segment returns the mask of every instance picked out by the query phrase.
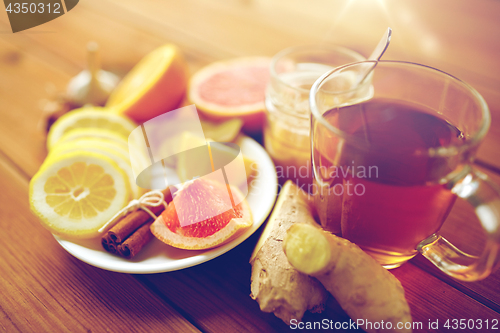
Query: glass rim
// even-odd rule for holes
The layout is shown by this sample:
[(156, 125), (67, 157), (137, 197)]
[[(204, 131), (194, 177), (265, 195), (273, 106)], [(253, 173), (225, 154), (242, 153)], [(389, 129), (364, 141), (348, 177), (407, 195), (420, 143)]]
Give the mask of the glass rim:
[[(310, 90), (309, 101), (311, 116), (311, 120), (316, 119), (331, 132), (347, 141), (349, 144), (353, 144), (359, 148), (366, 149), (367, 147), (361, 144), (359, 139), (339, 129), (327, 122), (323, 116), (319, 111), (316, 102), (316, 92), (319, 91), (320, 86), (329, 76), (346, 68), (362, 64), (370, 63), (375, 65), (382, 64), (391, 64), (422, 68), (439, 74), (449, 78), (466, 88), (477, 101), (480, 106), (482, 118), (481, 123), (475, 133), (461, 143), (455, 143), (448, 146), (437, 149), (429, 148), (426, 152), (428, 156), (449, 156), (456, 155), (474, 146), (478, 145), (488, 131), (491, 123), (491, 116), (487, 105), (483, 97), (471, 85), (456, 77), (448, 73), (430, 66), (412, 62), (392, 60), (364, 60), (339, 66), (325, 73), (315, 81)], [(338, 94), (343, 94), (355, 91), (361, 88), (362, 84), (355, 88), (338, 92)], [(311, 135), (313, 130), (311, 123)]]
[(282, 60), (284, 56), (300, 51), (309, 52), (313, 50), (338, 51), (339, 53), (360, 59), (358, 61), (354, 60), (353, 62), (358, 62), (365, 61), (366, 57), (355, 51), (345, 47), (339, 45), (333, 44), (307, 44), (303, 45), (289, 47), (284, 49), (280, 51), (272, 57), (270, 65), (270, 70), (271, 78), (277, 79), (280, 83), (289, 88), (308, 94), (310, 90), (308, 89), (295, 87), (289, 84), (280, 78), (275, 68), (278, 61)]

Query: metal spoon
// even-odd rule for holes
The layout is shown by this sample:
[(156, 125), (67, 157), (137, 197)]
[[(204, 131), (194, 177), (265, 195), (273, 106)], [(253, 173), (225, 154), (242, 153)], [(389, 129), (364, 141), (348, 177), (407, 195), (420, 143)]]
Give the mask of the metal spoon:
[[(392, 33), (392, 30), (389, 26), (387, 30), (384, 34), (376, 47), (368, 59), (369, 60), (375, 60), (376, 62), (372, 64), (366, 64), (361, 66), (361, 70), (358, 74), (357, 81), (353, 87), (356, 88), (366, 79), (376, 66), (378, 62), (382, 56), (385, 52), (389, 45)], [(362, 116), (365, 141), (369, 146), (371, 142), (369, 129), (364, 107), (362, 107), (360, 111)]]
[(387, 49), (389, 45), (392, 33), (392, 30), (389, 26), (387, 30), (384, 34), (376, 47), (370, 56), (367, 60), (373, 60), (378, 61), (372, 64), (366, 64), (366, 66), (362, 66), (362, 68), (358, 76), (357, 80), (353, 86), (355, 88), (359, 86), (369, 75), (376, 66), (378, 62)]

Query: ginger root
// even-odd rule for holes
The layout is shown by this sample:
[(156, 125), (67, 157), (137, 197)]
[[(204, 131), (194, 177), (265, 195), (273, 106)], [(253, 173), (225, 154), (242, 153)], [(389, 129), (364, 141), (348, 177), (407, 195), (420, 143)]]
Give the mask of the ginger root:
[(252, 265), (251, 284), (251, 297), (258, 302), (262, 311), (267, 312), (272, 312), (289, 326), (291, 319), (301, 320), (306, 310), (313, 312), (321, 312), (324, 308), (324, 304), (327, 298), (328, 294), (321, 284), (315, 279), (294, 269), (289, 263), (282, 249), (282, 243), (288, 228), (294, 224), (308, 220), (311, 216), (312, 202), (308, 195), (289, 180), (282, 188), (275, 207), (250, 259)]
[[(341, 306), (354, 321), (376, 323), (384, 322), (384, 326), (388, 332), (411, 332), (411, 329), (404, 329), (404, 324), (412, 321), (409, 307), (404, 295), (404, 290), (401, 284), (393, 275), (360, 249), (357, 245), (310, 224), (294, 224), (289, 229), (282, 246), (291, 265), (299, 271), (317, 278), (323, 285), (335, 298)], [(367, 325), (360, 325), (361, 328), (368, 332), (379, 332), (385, 330), (377, 330)]]

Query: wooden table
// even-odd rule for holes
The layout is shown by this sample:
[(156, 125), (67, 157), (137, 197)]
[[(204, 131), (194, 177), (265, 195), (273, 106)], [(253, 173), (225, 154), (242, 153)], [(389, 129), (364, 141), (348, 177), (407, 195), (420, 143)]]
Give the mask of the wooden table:
[[(418, 62), (439, 68), (467, 81), (484, 96), (492, 112), (492, 126), (478, 154), (476, 166), (500, 183), (500, 2), (492, 0), (425, 0), (411, 1), (357, 0), (343, 1), (211, 0), (154, 1), (118, 0), (83, 0), (69, 13), (51, 22), (23, 32), (12, 34), (5, 12), (0, 13), (0, 255), (0, 330), (7, 332), (102, 332), (106, 331), (163, 332), (203, 331), (208, 332), (283, 332), (291, 329), (273, 315), (261, 312), (257, 303), (250, 298), (250, 266), (247, 262), (261, 230), (233, 250), (218, 258), (195, 267), (174, 272), (149, 275), (133, 275), (110, 272), (87, 265), (65, 252), (29, 211), (28, 183), (46, 156), (44, 135), (36, 129), (40, 116), (39, 101), (49, 97), (46, 86), (51, 85), (62, 91), (69, 80), (83, 68), (85, 61), (85, 44), (93, 39), (101, 45), (103, 68), (122, 74), (129, 70), (142, 56), (163, 43), (172, 42), (180, 46), (193, 71), (215, 60), (246, 55), (271, 55), (288, 46), (324, 42), (341, 44), (368, 56), (387, 26), (392, 26), (394, 33), (390, 48), (384, 58)], [(464, 283), (451, 280), (418, 256), (393, 272), (404, 286), (415, 322), (422, 322), (426, 332), (429, 322), (439, 321), (441, 328), (447, 319), (499, 320), (500, 316), (500, 271), (477, 283)], [(477, 251), (481, 244), (481, 234), (467, 224), (475, 218), (470, 208), (458, 202), (445, 225), (444, 233), (456, 242)], [(305, 316), (304, 321), (332, 320), (337, 323), (349, 319), (331, 297), (325, 313)]]

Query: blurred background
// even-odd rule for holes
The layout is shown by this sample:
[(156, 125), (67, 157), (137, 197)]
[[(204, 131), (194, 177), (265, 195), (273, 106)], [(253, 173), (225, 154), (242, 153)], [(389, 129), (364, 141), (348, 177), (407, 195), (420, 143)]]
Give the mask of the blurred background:
[[(332, 43), (346, 46), (368, 56), (387, 26), (391, 26), (393, 30), (393, 40), (385, 58), (420, 62), (452, 72), (457, 67), (472, 72), (481, 69), (480, 74), (496, 79), (500, 69), (500, 2), (493, 0), (390, 1), (386, 0), (318, 0), (314, 1), (296, 0), (185, 0), (181, 1), (155, 0), (136, 1), (130, 0), (82, 0), (75, 8), (62, 17), (45, 24), (16, 34), (8, 33), (10, 29), (5, 11), (0, 14), (1, 39), (22, 48), (31, 47), (33, 56), (50, 60), (60, 60), (59, 68), (64, 71), (78, 71), (83, 67), (85, 57), (84, 46), (90, 40), (95, 40), (101, 45), (103, 66), (115, 71), (124, 71), (132, 66), (145, 54), (160, 44), (172, 41), (181, 47), (193, 66), (222, 58), (245, 55), (271, 55), (288, 46), (311, 43)], [(491, 68), (484, 66), (485, 61)]]
[[(492, 0), (411, 0), (399, 1), (377, 0), (185, 0), (181, 1), (165, 0), (82, 0), (69, 13), (35, 28), (12, 34), (6, 12), (0, 10), (0, 107), (12, 110), (14, 118), (23, 115), (36, 115), (37, 104), (40, 99), (47, 97), (47, 84), (60, 90), (64, 89), (69, 79), (85, 68), (86, 44), (92, 40), (99, 44), (103, 68), (123, 76), (146, 54), (158, 46), (168, 42), (176, 43), (183, 51), (192, 72), (213, 61), (237, 56), (258, 55), (272, 56), (280, 50), (293, 45), (324, 43), (338, 44), (356, 50), (365, 56), (369, 55), (388, 26), (393, 29), (393, 40), (383, 59), (395, 59), (423, 63), (443, 70), (468, 82), (482, 94), (492, 109), (500, 105), (500, 1)], [(484, 144), (482, 149), (485, 160), (498, 152)], [(500, 110), (493, 110), (493, 125), (500, 123), (495, 115), (500, 115)], [(18, 131), (23, 129), (5, 125), (0, 130)], [(490, 132), (500, 132), (500, 126), (494, 126)], [(34, 122), (22, 126), (35, 126)]]

